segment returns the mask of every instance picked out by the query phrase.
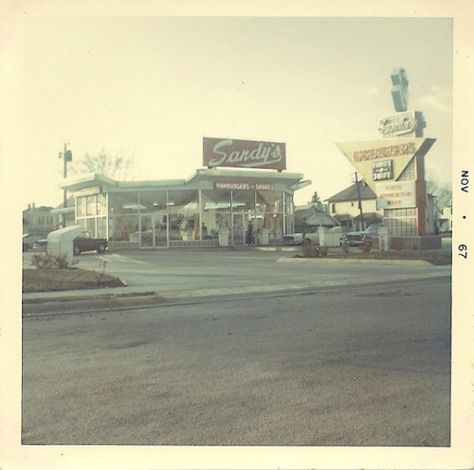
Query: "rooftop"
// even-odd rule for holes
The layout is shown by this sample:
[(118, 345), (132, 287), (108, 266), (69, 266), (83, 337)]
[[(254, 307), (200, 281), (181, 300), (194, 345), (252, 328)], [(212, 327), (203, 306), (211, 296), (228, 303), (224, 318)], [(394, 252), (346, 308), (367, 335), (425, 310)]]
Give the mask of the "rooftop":
[(194, 183), (205, 180), (214, 180), (217, 178), (225, 178), (232, 179), (233, 182), (245, 182), (252, 183), (256, 182), (267, 183), (274, 183), (281, 182), (287, 185), (294, 190), (300, 189), (306, 185), (310, 184), (310, 180), (303, 180), (303, 174), (299, 173), (285, 172), (278, 172), (270, 170), (226, 169), (197, 169), (190, 178), (186, 179), (155, 180), (135, 181), (118, 181), (97, 173), (88, 174), (68, 181), (61, 187), (70, 191), (76, 191), (87, 188), (97, 186), (104, 186), (111, 188), (127, 190), (138, 189), (152, 189), (159, 188), (166, 189), (170, 188), (174, 189), (187, 187), (191, 188)]
[[(339, 202), (354, 201), (358, 201), (358, 196), (357, 183), (353, 183), (353, 184), (336, 194), (325, 200), (330, 203)], [(375, 193), (365, 182), (361, 181), (359, 183), (360, 195), (360, 199), (363, 200), (378, 199)]]

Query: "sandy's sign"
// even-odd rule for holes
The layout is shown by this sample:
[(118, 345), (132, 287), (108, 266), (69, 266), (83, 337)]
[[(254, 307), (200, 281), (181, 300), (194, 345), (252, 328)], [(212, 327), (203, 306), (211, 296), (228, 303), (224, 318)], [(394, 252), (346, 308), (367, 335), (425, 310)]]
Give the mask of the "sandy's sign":
[(413, 158), (417, 155), (425, 155), (434, 143), (436, 139), (424, 138), (398, 138), (373, 141), (351, 142), (337, 144), (346, 157), (353, 165), (370, 187), (377, 193), (376, 181), (383, 179), (387, 180), (390, 179), (397, 180)]
[(281, 170), (286, 169), (286, 148), (284, 143), (272, 142), (252, 141), (231, 139), (211, 138), (203, 138), (203, 165), (210, 168), (217, 167), (233, 167), (256, 168), (274, 169)]
[(378, 131), (383, 135), (384, 138), (403, 137), (423, 137), (423, 130), (426, 126), (426, 123), (422, 113), (417, 111), (406, 111), (408, 112), (398, 113), (394, 115), (387, 116), (380, 120)]

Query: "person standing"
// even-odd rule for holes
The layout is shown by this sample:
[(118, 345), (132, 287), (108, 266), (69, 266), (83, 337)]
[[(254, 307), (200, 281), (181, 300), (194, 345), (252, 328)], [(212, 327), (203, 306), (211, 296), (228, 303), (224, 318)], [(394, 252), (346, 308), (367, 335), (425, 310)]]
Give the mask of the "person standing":
[(254, 244), (254, 240), (253, 227), (251, 222), (249, 221), (246, 234), (246, 243), (249, 247), (250, 246)]

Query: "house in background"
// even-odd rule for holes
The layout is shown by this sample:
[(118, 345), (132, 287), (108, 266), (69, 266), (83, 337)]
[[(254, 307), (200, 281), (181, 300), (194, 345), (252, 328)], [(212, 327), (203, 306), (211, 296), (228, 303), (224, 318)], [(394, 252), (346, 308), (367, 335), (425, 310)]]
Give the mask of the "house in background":
[[(375, 193), (364, 181), (360, 181), (358, 191), (356, 182), (327, 199), (328, 209), (329, 214), (339, 221), (343, 231), (350, 231), (361, 230), (371, 224), (382, 223), (383, 219), (383, 209), (377, 209), (377, 197)], [(365, 227), (362, 227), (359, 206), (359, 191), (365, 225)]]
[(452, 232), (452, 205), (450, 204), (442, 209), (440, 216), (439, 214), (438, 224), (438, 228), (440, 233), (448, 233)]
[(324, 211), (320, 211), (320, 206), (313, 204), (302, 206), (295, 206), (295, 210), (294, 214), (295, 220), (295, 233), (302, 233), (307, 232), (310, 228), (319, 227), (319, 226), (329, 228), (340, 225), (337, 219), (336, 219)]
[(27, 209), (23, 210), (23, 233), (26, 234), (26, 233), (38, 235), (45, 237), (47, 234), (64, 226), (64, 217), (66, 221), (66, 226), (75, 224), (75, 198), (72, 196), (67, 199), (67, 208), (63, 207), (64, 203), (62, 203), (55, 208), (48, 206), (39, 206), (37, 207), (35, 203), (28, 204)]
[(56, 221), (55, 216), (51, 214), (52, 207), (48, 206), (42, 206), (36, 207), (35, 203), (28, 204), (28, 208), (23, 211), (23, 233), (30, 233), (45, 236), (50, 232), (56, 229)]
[[(376, 193), (363, 181), (359, 181), (360, 198), (364, 220), (364, 227), (362, 226), (359, 205), (359, 198), (358, 194), (357, 183), (351, 185), (333, 196), (327, 199), (329, 214), (339, 221), (343, 231), (357, 231), (362, 230), (372, 224), (376, 224), (383, 223), (384, 210), (378, 208)], [(426, 230), (429, 235), (438, 233), (438, 217), (435, 198), (432, 194), (427, 194), (426, 208)]]

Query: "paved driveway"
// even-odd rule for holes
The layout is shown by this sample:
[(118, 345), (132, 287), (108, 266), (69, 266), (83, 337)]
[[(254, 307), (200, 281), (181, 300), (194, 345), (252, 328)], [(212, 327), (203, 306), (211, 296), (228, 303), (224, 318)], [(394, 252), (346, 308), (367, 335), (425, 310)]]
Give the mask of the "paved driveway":
[(316, 259), (307, 260), (295, 259), (293, 253), (217, 250), (164, 250), (146, 252), (140, 251), (124, 253), (109, 253), (104, 255), (84, 254), (79, 257), (79, 267), (96, 270), (100, 268), (100, 262), (106, 261), (106, 272), (124, 279), (129, 286), (148, 286), (167, 291), (186, 289), (207, 289), (236, 287), (282, 285), (315, 282), (324, 282), (359, 283), (388, 280), (394, 277), (404, 277), (437, 274), (450, 275), (451, 266), (435, 266), (412, 263), (371, 262), (362, 264), (356, 261)]

